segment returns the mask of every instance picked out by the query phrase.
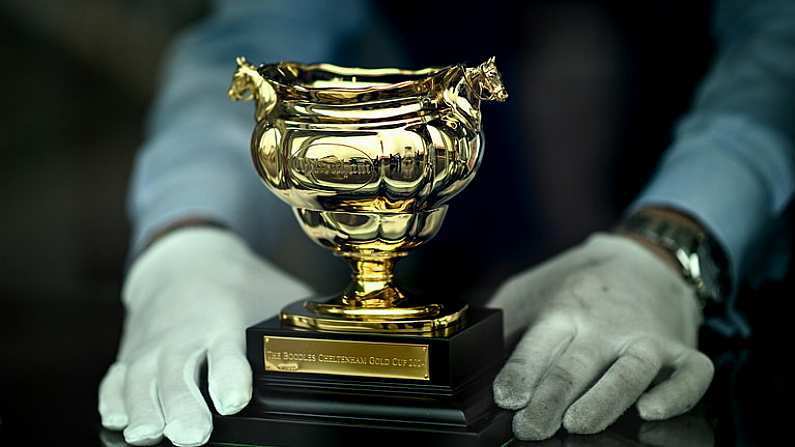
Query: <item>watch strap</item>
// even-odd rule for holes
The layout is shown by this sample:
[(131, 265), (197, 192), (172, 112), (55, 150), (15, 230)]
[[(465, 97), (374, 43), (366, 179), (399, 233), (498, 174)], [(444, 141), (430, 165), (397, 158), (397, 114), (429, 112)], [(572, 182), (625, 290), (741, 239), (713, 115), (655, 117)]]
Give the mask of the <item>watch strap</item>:
[(629, 233), (648, 241), (667, 251), (676, 261), (683, 279), (693, 286), (700, 304), (703, 309), (707, 304), (720, 302), (728, 284), (725, 278), (725, 258), (720, 248), (705, 231), (641, 211), (631, 214), (620, 226), (618, 230)]

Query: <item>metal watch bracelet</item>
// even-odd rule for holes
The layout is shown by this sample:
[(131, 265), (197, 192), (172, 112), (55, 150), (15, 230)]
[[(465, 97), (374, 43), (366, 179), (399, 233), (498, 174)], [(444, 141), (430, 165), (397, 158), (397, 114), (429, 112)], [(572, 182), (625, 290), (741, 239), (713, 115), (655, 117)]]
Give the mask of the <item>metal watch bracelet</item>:
[(709, 303), (719, 303), (728, 286), (725, 257), (720, 247), (715, 244), (707, 233), (688, 226), (679, 224), (667, 219), (639, 211), (631, 215), (619, 225), (618, 230), (641, 238), (667, 251), (676, 261), (683, 279), (694, 287), (698, 301), (702, 309)]

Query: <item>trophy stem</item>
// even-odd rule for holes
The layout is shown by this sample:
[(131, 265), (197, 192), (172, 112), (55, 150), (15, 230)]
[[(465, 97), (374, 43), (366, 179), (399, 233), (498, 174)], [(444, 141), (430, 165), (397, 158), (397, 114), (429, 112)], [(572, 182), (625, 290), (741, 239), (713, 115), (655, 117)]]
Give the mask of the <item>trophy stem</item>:
[(350, 256), (345, 256), (349, 261), (352, 268), (352, 281), (344, 292), (340, 302), (345, 306), (354, 307), (383, 308), (393, 308), (406, 298), (393, 282), (394, 272), (394, 266), (403, 253), (391, 253), (386, 256), (382, 254), (373, 256), (362, 255)]

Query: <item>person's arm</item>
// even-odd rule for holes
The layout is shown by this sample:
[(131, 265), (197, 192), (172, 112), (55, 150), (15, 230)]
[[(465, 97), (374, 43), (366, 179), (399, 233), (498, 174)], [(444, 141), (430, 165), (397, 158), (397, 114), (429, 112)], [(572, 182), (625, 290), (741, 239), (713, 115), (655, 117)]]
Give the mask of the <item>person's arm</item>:
[(212, 428), (212, 416), (197, 384), (203, 362), (207, 365), (208, 394), (219, 414), (233, 414), (245, 406), (252, 396), (252, 373), (245, 354), (245, 328), (277, 313), (282, 306), (310, 294), (308, 288), (256, 254), (251, 248), (267, 249), (268, 238), (279, 238), (280, 218), (292, 219), (287, 208), (260, 184), (249, 156), (250, 136), (254, 125), (252, 108), (231, 103), (226, 95), (238, 55), (260, 62), (288, 59), (316, 62), (332, 58), (334, 50), (347, 35), (355, 31), (366, 13), (364, 2), (352, 0), (329, 2), (304, 1), (220, 1), (210, 17), (178, 38), (168, 55), (163, 88), (152, 113), (148, 139), (137, 159), (130, 195), (130, 209), (134, 225), (132, 261), (121, 293), (126, 308), (124, 331), (117, 357), (99, 386), (99, 409), (104, 427), (123, 431), (126, 443), (149, 446), (166, 437), (179, 446), (206, 444)]
[(664, 156), (654, 178), (632, 206), (630, 210), (652, 207), (671, 208), (699, 222), (717, 241), (724, 251), (729, 265), (729, 275), (733, 284), (745, 278), (774, 224), (792, 199), (795, 188), (795, 3), (787, 0), (725, 0), (717, 2), (714, 25), (718, 48), (716, 63), (700, 88), (691, 110), (678, 125), (673, 144)]
[(235, 56), (244, 56), (254, 63), (293, 60), (307, 62), (324, 61), (332, 58), (343, 40), (358, 30), (369, 13), (366, 2), (355, 0), (320, 2), (303, 0), (281, 1), (238, 0), (226, 2), (216, 1), (213, 13), (206, 19), (178, 37), (167, 53), (161, 91), (152, 111), (146, 141), (136, 160), (128, 202), (133, 224), (133, 238), (131, 253), (135, 256), (163, 230), (187, 221), (209, 221), (225, 227), (242, 237), (255, 249), (268, 245), (268, 238), (278, 237), (279, 218), (292, 219), (284, 206), (263, 187), (253, 168), (249, 153), (250, 137), (254, 122), (251, 108), (232, 103), (226, 94), (235, 66)]
[[(677, 258), (642, 239), (618, 231), (614, 234), (596, 234), (579, 246), (511, 279), (497, 292), (490, 304), (504, 309), (506, 335), (519, 343), (494, 382), (494, 395), (497, 405), (515, 411), (512, 430), (518, 439), (538, 440), (551, 437), (561, 426), (574, 433), (593, 433), (603, 430), (634, 404), (644, 420), (660, 420), (677, 416), (693, 408), (706, 391), (715, 371), (710, 359), (698, 350), (697, 337), (702, 318), (695, 286), (678, 273)], [(795, 129), (795, 1), (724, 1), (718, 5), (717, 27), (720, 48), (717, 63), (702, 86), (692, 110), (678, 128), (674, 144), (666, 154), (654, 179), (630, 210), (666, 221), (664, 226), (696, 231), (703, 227), (725, 251), (734, 280), (745, 275), (758, 243), (792, 198), (795, 187), (795, 155), (792, 148)]]

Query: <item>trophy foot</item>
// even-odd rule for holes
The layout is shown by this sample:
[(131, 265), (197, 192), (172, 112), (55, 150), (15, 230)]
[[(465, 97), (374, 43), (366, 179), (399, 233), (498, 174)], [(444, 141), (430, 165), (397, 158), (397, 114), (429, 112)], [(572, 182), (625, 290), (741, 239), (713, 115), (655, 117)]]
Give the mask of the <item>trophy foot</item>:
[(335, 299), (325, 302), (308, 301), (293, 303), (281, 311), (281, 321), (290, 326), (307, 329), (331, 331), (356, 332), (426, 334), (435, 336), (452, 334), (465, 323), (465, 318), (468, 305), (460, 303), (440, 304), (416, 304), (407, 299), (391, 307), (352, 307)]

